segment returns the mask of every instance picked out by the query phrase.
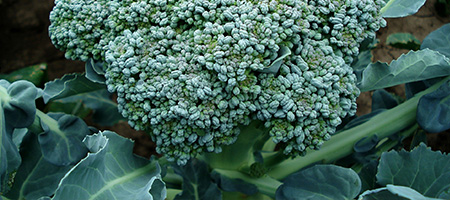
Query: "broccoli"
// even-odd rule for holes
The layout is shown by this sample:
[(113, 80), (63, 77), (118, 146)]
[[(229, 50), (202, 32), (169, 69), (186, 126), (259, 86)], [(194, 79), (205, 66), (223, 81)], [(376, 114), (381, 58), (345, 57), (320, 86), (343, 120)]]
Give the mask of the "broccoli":
[(304, 155), (307, 148), (319, 149), (322, 143), (330, 138), (344, 117), (354, 115), (356, 111), (356, 99), (360, 92), (356, 85), (356, 77), (349, 65), (359, 52), (359, 44), (365, 39), (375, 37), (375, 31), (387, 24), (378, 12), (385, 2), (381, 0), (264, 0), (260, 1), (246, 0), (100, 0), (55, 0), (55, 5), (50, 15), (51, 24), (49, 28), (50, 37), (54, 45), (65, 52), (67, 58), (85, 61), (91, 58), (106, 63), (106, 84), (110, 92), (117, 92), (118, 109), (135, 129), (148, 131), (157, 145), (157, 152), (165, 155), (170, 160), (182, 165), (201, 152), (221, 152), (223, 145), (233, 144), (240, 133), (240, 127), (258, 121), (266, 127), (274, 142), (281, 145), (285, 154), (291, 156)]

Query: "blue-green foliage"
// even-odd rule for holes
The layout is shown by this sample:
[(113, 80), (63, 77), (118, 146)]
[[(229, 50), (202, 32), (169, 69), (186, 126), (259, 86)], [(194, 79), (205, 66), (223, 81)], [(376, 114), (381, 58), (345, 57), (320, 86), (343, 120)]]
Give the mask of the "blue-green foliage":
[(18, 81), (11, 84), (7, 81), (1, 78), (0, 83), (0, 161), (0, 193), (9, 190), (11, 184), (10, 179), (14, 172), (21, 163), (21, 158), (16, 144), (13, 140), (13, 133), (14, 129), (27, 127), (33, 123), (36, 110), (35, 100), (39, 95), (38, 91), (32, 83), (27, 81)]
[[(52, 98), (60, 98), (71, 93), (66, 91), (86, 91), (73, 88), (74, 84), (61, 84), (68, 87), (60, 87), (54, 83), (48, 85), (57, 86), (51, 90), (51, 95), (38, 88), (31, 82), (22, 80), (11, 83), (1, 78), (0, 83), (0, 199), (47, 199), (51, 196), (55, 199), (83, 199), (87, 196), (93, 199), (118, 198), (131, 195), (139, 199), (165, 199), (166, 190), (160, 176), (160, 169), (158, 163), (132, 155), (133, 143), (128, 139), (123, 138), (112, 132), (107, 131), (91, 136), (91, 130), (84, 121), (72, 115), (51, 113), (46, 114), (36, 108), (35, 100), (46, 94)], [(62, 91), (56, 91), (58, 87)]]
[(351, 169), (346, 168), (334, 165), (317, 165), (291, 175), (285, 179), (283, 185), (278, 188), (276, 194), (276, 200), (303, 199), (313, 199), (317, 200), (340, 199), (353, 199), (358, 196), (361, 188), (361, 181), (357, 174)]
[(221, 192), (218, 187), (217, 183), (213, 182), (209, 173), (207, 164), (201, 161), (196, 159), (192, 159), (184, 166), (174, 166), (173, 170), (178, 175), (182, 176), (183, 180), (183, 192), (179, 194), (174, 198), (175, 200), (194, 199), (201, 199), (222, 200)]
[[(256, 119), (263, 121), (269, 129), (274, 142), (283, 144), (285, 154), (295, 156), (304, 154), (307, 148), (316, 149), (334, 133), (342, 118), (356, 113), (356, 101), (359, 91), (355, 84), (356, 78), (349, 65), (359, 52), (359, 45), (364, 39), (374, 37), (374, 32), (387, 23), (378, 14), (385, 1), (377, 0), (348, 0), (344, 1), (316, 0), (247, 1), (225, 0), (215, 1), (197, 0), (193, 1), (157, 0), (129, 1), (56, 0), (54, 8), (50, 15), (51, 24), (49, 30), (53, 44), (58, 48), (65, 51), (67, 58), (86, 61), (91, 58), (107, 63), (105, 78), (109, 91), (118, 93), (119, 110), (135, 129), (148, 130), (157, 144), (157, 151), (182, 165), (199, 152), (220, 152), (222, 145), (233, 144), (240, 132), (237, 125), (246, 125)], [(285, 57), (278, 71), (268, 73), (265, 69), (280, 61), (279, 57)]]
[(445, 84), (441, 85), (439, 89), (431, 93), (425, 95), (420, 99), (417, 110), (417, 121), (420, 126), (426, 131), (430, 133), (438, 133), (450, 129), (450, 82), (446, 82)]
[(449, 169), (450, 165), (448, 161), (450, 156), (444, 153), (432, 151), (423, 144), (421, 144), (410, 152), (403, 151), (392, 151), (383, 153), (379, 162), (377, 176), (376, 174), (377, 183), (384, 187), (372, 190), (368, 190), (361, 194), (360, 199), (433, 199), (446, 199), (450, 187), (449, 182), (450, 173)]
[(161, 170), (159, 164), (152, 160), (148, 160), (132, 154), (133, 142), (128, 139), (124, 138), (113, 132), (109, 131), (105, 131), (86, 137), (83, 142), (91, 153), (70, 170), (61, 180), (56, 192), (52, 199), (56, 200), (63, 199), (160, 199), (165, 199), (166, 193), (166, 187), (161, 187), (163, 184), (160, 175)]
[(90, 130), (83, 120), (74, 116), (60, 113), (50, 113), (47, 115), (58, 122), (54, 124), (46, 124), (42, 121), (41, 125), (43, 132), (39, 133), (38, 139), (41, 145), (43, 157), (49, 162), (56, 165), (64, 165), (75, 164), (85, 157), (88, 151), (82, 141), (85, 136), (90, 134)]

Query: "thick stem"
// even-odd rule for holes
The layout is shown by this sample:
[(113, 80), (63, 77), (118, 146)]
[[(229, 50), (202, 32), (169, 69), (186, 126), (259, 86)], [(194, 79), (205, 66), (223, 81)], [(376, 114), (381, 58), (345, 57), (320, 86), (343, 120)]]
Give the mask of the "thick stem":
[(284, 161), (272, 168), (268, 173), (272, 177), (280, 181), (289, 175), (311, 164), (320, 162), (324, 163), (328, 163), (344, 157), (352, 153), (354, 144), (365, 137), (371, 137), (376, 134), (381, 139), (410, 127), (416, 123), (416, 111), (419, 100), (422, 96), (431, 92), (437, 89), (445, 82), (450, 79), (450, 77), (448, 77), (438, 83), (437, 83), (426, 90), (419, 93), (414, 97), (408, 100), (394, 108), (383, 112), (375, 116), (368, 121), (362, 124), (344, 131), (332, 136), (330, 140), (324, 143), (320, 150), (313, 150), (307, 152), (306, 156)]

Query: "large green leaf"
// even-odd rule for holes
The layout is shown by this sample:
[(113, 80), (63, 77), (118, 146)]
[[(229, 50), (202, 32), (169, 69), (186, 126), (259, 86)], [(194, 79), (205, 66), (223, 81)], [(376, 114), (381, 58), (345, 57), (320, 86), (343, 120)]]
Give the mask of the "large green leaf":
[(353, 170), (334, 165), (316, 165), (289, 176), (285, 179), (283, 184), (276, 191), (276, 200), (299, 199), (331, 200), (336, 199), (353, 199), (359, 194), (361, 187), (361, 181), (358, 176)]
[(84, 121), (72, 115), (50, 113), (48, 116), (40, 115), (41, 125), (44, 132), (39, 134), (39, 142), (41, 145), (43, 155), (46, 160), (56, 165), (68, 165), (77, 163), (86, 156), (88, 150), (82, 141), (86, 136), (90, 134), (90, 130)]
[[(13, 130), (6, 125), (4, 112), (2, 107), (3, 103), (0, 98), (0, 158), (0, 193), (7, 192), (10, 187), (10, 178), (13, 172), (20, 166), (21, 158), (17, 148), (12, 139), (11, 135)], [(5, 94), (2, 91), (3, 86), (0, 86), (0, 97)]]
[[(448, 34), (450, 31), (450, 24), (446, 24), (440, 28), (430, 33), (422, 42), (421, 49), (429, 49), (437, 51), (442, 54), (449, 58), (450, 58), (450, 34)], [(417, 82), (407, 83), (405, 87), (407, 99), (411, 97), (416, 93), (421, 91), (427, 88), (440, 80), (440, 77), (436, 78)]]
[(430, 33), (423, 41), (420, 49), (424, 49), (428, 48), (439, 52), (450, 58), (450, 24), (445, 24), (447, 25), (444, 25), (438, 29)]
[(449, 190), (450, 184), (450, 155), (443, 154), (439, 152), (432, 151), (422, 144), (410, 152), (407, 152), (403, 150), (398, 152), (394, 151), (383, 153), (381, 157), (377, 175), (377, 179), (378, 183), (384, 186), (391, 184), (401, 186), (407, 186), (428, 197), (437, 198), (442, 193)]
[(45, 196), (49, 197), (53, 195), (60, 181), (64, 176), (74, 165), (60, 166), (54, 165), (46, 160), (42, 154), (39, 142), (36, 134), (27, 134), (24, 139), (20, 149), (20, 151), (23, 161), (16, 173), (13, 186), (10, 192), (5, 195), (11, 199), (38, 199)]
[(13, 141), (13, 133), (15, 128), (22, 128), (27, 127), (33, 123), (36, 111), (35, 100), (38, 94), (36, 87), (30, 82), (22, 80), (21, 81), (17, 81), (11, 84), (5, 80), (0, 80), (0, 146), (0, 192), (5, 192), (10, 188), (9, 181), (13, 172), (19, 167), (21, 160), (17, 146)]
[(444, 131), (450, 128), (450, 82), (446, 82), (448, 83), (443, 84), (440, 88), (435, 91), (425, 95), (420, 99), (417, 110), (417, 121), (420, 126), (426, 131), (430, 133), (436, 133)]
[(387, 1), (386, 5), (380, 10), (382, 17), (387, 18), (394, 18), (403, 17), (414, 14), (425, 4), (426, 0), (388, 0), (390, 1), (384, 0)]
[(98, 90), (104, 89), (107, 87), (103, 84), (97, 83), (91, 81), (81, 74), (71, 74), (63, 76), (61, 79), (59, 79), (46, 83), (45, 85), (43, 97), (45, 104), (51, 100), (59, 99), (67, 97), (84, 93), (87, 93)]
[(385, 88), (405, 83), (430, 79), (433, 78), (446, 76), (450, 75), (450, 60), (439, 52), (428, 49), (416, 51), (411, 51), (407, 54), (400, 56), (398, 59), (391, 62), (390, 67), (385, 63), (378, 62), (369, 65), (363, 72), (361, 84), (358, 86), (362, 91), (366, 91)]
[(160, 177), (160, 168), (157, 162), (148, 160), (134, 155), (132, 151), (133, 149), (133, 142), (114, 133), (109, 131), (105, 131), (91, 136), (86, 136), (85, 143), (92, 153), (89, 153), (87, 157), (81, 161), (62, 179), (53, 198), (55, 200), (78, 199), (82, 200), (97, 199), (164, 199), (166, 195), (166, 191), (163, 183)]

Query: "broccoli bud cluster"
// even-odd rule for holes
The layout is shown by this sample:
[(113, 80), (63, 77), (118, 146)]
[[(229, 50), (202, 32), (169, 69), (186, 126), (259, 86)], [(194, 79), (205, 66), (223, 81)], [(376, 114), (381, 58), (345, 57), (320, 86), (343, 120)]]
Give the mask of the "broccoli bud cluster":
[(66, 58), (85, 60), (92, 58), (107, 63), (105, 78), (109, 91), (118, 93), (119, 112), (129, 120), (129, 124), (136, 129), (149, 131), (157, 145), (157, 151), (182, 165), (200, 152), (221, 152), (221, 146), (232, 144), (240, 133), (238, 126), (247, 125), (255, 119), (265, 123), (274, 142), (283, 144), (285, 154), (293, 156), (304, 154), (307, 148), (316, 149), (333, 134), (343, 118), (356, 113), (356, 101), (359, 91), (355, 84), (356, 78), (349, 65), (359, 52), (359, 44), (366, 38), (374, 37), (375, 32), (386, 23), (378, 13), (385, 1), (379, 0), (264, 0), (260, 1), (216, 0), (99, 0), (56, 0), (54, 8), (50, 15), (51, 24), (49, 30), (51, 39), (55, 46), (66, 52)]

